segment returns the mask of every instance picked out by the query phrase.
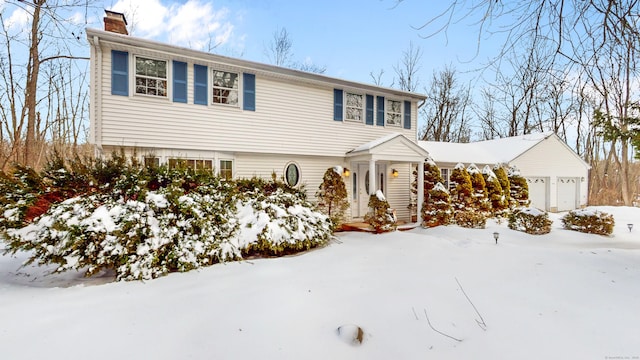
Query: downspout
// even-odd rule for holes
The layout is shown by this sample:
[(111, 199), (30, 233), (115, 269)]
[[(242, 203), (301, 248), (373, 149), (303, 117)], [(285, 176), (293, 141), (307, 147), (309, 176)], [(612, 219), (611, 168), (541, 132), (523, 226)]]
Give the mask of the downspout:
[(90, 125), (92, 122), (93, 128), (93, 138), (95, 149), (95, 157), (102, 157), (103, 153), (101, 132), (102, 118), (102, 98), (101, 94), (102, 84), (102, 78), (101, 76), (103, 59), (102, 58), (102, 52), (98, 36), (94, 35), (93, 40), (93, 44), (95, 51), (95, 63), (91, 64), (91, 85), (93, 88), (91, 92), (93, 96), (93, 101), (91, 102), (93, 119), (90, 119)]

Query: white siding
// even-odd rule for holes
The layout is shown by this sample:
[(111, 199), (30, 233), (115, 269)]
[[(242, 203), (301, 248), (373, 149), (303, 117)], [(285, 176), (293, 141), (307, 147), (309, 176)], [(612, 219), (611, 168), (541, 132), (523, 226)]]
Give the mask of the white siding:
[[(408, 207), (410, 202), (411, 186), (410, 165), (407, 163), (397, 164), (399, 163), (393, 163), (387, 166), (387, 191), (386, 196), (391, 208), (395, 209), (397, 218), (404, 221), (410, 221), (410, 213)], [(398, 170), (398, 177), (393, 177), (391, 173), (393, 169)]]
[[(293, 153), (303, 155), (330, 156), (342, 156), (351, 149), (392, 132), (399, 132), (411, 139), (415, 139), (417, 119), (417, 103), (412, 103), (412, 129), (408, 130), (398, 127), (382, 127), (350, 122), (333, 121), (333, 88), (313, 86), (270, 77), (265, 73), (256, 73), (256, 111), (244, 111), (239, 107), (212, 105), (205, 106), (193, 104), (193, 63), (188, 61), (188, 104), (173, 103), (171, 93), (172, 84), (170, 72), (168, 81), (169, 94), (167, 98), (134, 95), (133, 72), (133, 55), (142, 51), (129, 49), (130, 57), (130, 96), (111, 96), (111, 48), (103, 47), (102, 52), (103, 56), (102, 79), (102, 120), (100, 130), (101, 145), (213, 150), (228, 152), (253, 152), (257, 150), (264, 153), (281, 154)], [(155, 54), (151, 51), (144, 51), (145, 56), (172, 61), (170, 55)], [(197, 62), (209, 66), (209, 73), (214, 65)], [(209, 102), (211, 99), (211, 89), (209, 89)]]

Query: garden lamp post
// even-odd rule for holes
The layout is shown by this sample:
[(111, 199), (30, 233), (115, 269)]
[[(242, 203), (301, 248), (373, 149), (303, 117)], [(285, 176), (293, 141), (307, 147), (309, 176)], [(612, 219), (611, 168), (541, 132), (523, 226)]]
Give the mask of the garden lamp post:
[(633, 225), (634, 224), (630, 223), (628, 224), (627, 225), (627, 226), (630, 232), (632, 231)]
[(496, 244), (498, 243), (499, 233), (500, 232), (493, 232), (493, 236), (496, 242)]

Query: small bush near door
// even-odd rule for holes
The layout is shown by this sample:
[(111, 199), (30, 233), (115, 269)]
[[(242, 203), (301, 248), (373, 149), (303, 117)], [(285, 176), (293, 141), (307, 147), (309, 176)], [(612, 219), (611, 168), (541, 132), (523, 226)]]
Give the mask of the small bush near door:
[(566, 214), (562, 219), (563, 227), (569, 230), (573, 230), (586, 233), (590, 233), (602, 235), (610, 235), (612, 232), (615, 224), (613, 216), (610, 214), (596, 210), (586, 209), (580, 210), (573, 210)]
[(368, 205), (371, 211), (365, 216), (365, 220), (374, 231), (376, 233), (382, 233), (396, 230), (397, 226), (395, 216), (382, 192), (379, 189), (375, 194), (370, 196)]

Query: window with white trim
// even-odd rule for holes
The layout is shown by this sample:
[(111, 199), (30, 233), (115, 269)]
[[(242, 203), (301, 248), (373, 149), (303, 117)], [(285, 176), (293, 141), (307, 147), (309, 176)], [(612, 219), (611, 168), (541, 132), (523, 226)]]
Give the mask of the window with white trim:
[(220, 177), (225, 179), (230, 180), (233, 178), (233, 161), (231, 160), (220, 160), (219, 169), (219, 175)]
[(138, 94), (148, 95), (162, 97), (167, 97), (167, 61), (162, 60), (158, 60), (135, 56), (135, 93)]
[(230, 105), (234, 106), (238, 106), (239, 102), (239, 74), (237, 73), (217, 70), (213, 70), (213, 103)]
[(442, 178), (444, 183), (443, 184), (446, 189), (449, 190), (450, 182), (449, 178), (450, 172), (448, 168), (442, 168), (441, 170), (440, 168), (441, 176)]
[(346, 92), (345, 95), (346, 100), (345, 103), (345, 119), (349, 121), (359, 122), (363, 122), (364, 116), (364, 97), (362, 94), (358, 94)]
[(292, 162), (285, 167), (285, 172), (284, 176), (286, 184), (292, 187), (294, 187), (298, 185), (300, 181), (300, 170), (297, 164)]
[(197, 170), (213, 170), (213, 161), (204, 159), (180, 159), (172, 158), (168, 160), (168, 164), (170, 169), (181, 168), (189, 168)]
[(158, 167), (160, 164), (160, 159), (157, 157), (149, 156), (145, 156), (144, 159), (144, 163), (145, 167)]
[(395, 126), (402, 126), (402, 102), (395, 100), (387, 99), (386, 110), (386, 125)]

